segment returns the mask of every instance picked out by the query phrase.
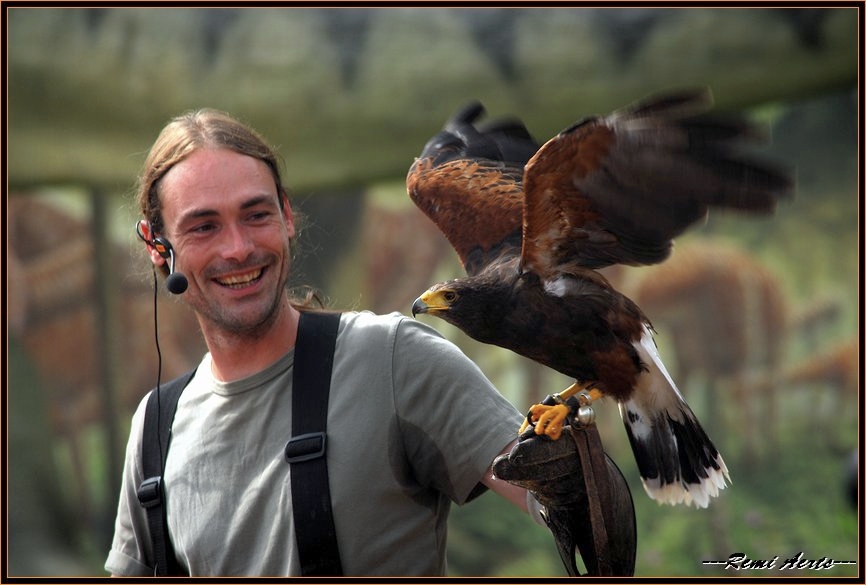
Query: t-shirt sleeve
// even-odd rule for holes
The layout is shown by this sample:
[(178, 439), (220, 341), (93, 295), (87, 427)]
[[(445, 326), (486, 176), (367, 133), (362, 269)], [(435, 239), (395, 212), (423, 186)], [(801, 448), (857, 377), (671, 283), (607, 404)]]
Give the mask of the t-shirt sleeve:
[(137, 498), (137, 489), (142, 480), (142, 470), (140, 458), (144, 412), (147, 396), (145, 396), (132, 418), (129, 440), (127, 446), (113, 540), (104, 568), (111, 574), (123, 576), (152, 576), (154, 571), (148, 564), (148, 559), (152, 558), (152, 547), (146, 515)]
[(393, 355), (393, 373), (395, 400), (406, 454), (417, 480), (422, 483), (434, 487), (460, 505), (478, 493), (475, 489), (495, 458), (507, 444), (516, 438), (522, 416), (511, 403), (502, 396), (476, 365), (455, 345), (424, 324), (403, 318), (398, 324)]

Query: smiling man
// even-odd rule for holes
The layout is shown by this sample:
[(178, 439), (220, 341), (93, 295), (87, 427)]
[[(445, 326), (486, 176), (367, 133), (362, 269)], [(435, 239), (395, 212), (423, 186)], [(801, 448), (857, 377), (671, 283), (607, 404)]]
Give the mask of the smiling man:
[[(278, 189), (266, 162), (225, 148), (201, 148), (175, 165), (161, 178), (159, 190), (164, 233), (180, 256), (179, 265), (188, 276), (189, 287), (182, 298), (195, 310), (214, 363), (214, 374), (224, 380), (238, 379), (277, 360), (294, 341), (298, 313), (286, 299), (285, 286), (289, 276), (290, 256), (289, 240), (296, 234), (290, 206)], [(152, 246), (149, 252), (156, 265), (166, 262)], [(141, 230), (146, 236), (150, 231), (144, 226)]]
[[(162, 479), (169, 540), (181, 572), (191, 575), (288, 576), (304, 573), (295, 536), (310, 527), (295, 524), (287, 441), (292, 435), (295, 350), (302, 313), (320, 311), (311, 298), (293, 298), (287, 290), (295, 223), (274, 152), (255, 131), (224, 113), (203, 109), (173, 119), (156, 139), (139, 178), (138, 197), (143, 218), (136, 227), (154, 264), (165, 274), (182, 272), (188, 284), (178, 297), (195, 311), (208, 351), (182, 392), (175, 411)], [(535, 501), (525, 490), (494, 478), (490, 466), (496, 456), (511, 449), (521, 417), (461, 351), (430, 328), (399, 314), (380, 316), (365, 311), (340, 314), (327, 402), (327, 461), (334, 526), (344, 575), (441, 575), (446, 572), (445, 545), (450, 503), (464, 503), (488, 487), (525, 510)], [(154, 575), (157, 563), (146, 512), (136, 494), (144, 479), (141, 450), (147, 397), (133, 415), (112, 547), (105, 566), (111, 574), (129, 576)]]

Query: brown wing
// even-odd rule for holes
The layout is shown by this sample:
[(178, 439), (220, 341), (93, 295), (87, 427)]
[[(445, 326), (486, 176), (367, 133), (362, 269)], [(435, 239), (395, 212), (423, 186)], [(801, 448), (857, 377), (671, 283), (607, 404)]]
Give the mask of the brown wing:
[(525, 203), (523, 231), (522, 266), (543, 276), (552, 273), (559, 265), (574, 264), (596, 268), (618, 263), (637, 265), (659, 263), (669, 255), (673, 239), (706, 215), (709, 208), (716, 207), (763, 213), (774, 211), (778, 198), (791, 195), (792, 182), (786, 174), (736, 151), (737, 141), (759, 137), (754, 128), (741, 119), (697, 115), (708, 109), (712, 99), (707, 89), (651, 99), (603, 118), (592, 118), (568, 128), (542, 146), (524, 168)]
[(407, 175), (407, 190), (413, 201), (440, 229), (456, 251), (467, 273), (475, 274), (491, 261), (505, 253), (519, 254), (521, 245), (523, 194), (521, 183), (522, 169), (516, 169), (493, 161), (460, 159), (436, 165), (431, 157), (417, 159)]
[(505, 254), (518, 255), (521, 247), (523, 203), (522, 177), (524, 165), (538, 149), (538, 145), (520, 121), (512, 119), (498, 120), (476, 126), (474, 122), (484, 113), (481, 103), (473, 102), (460, 110), (448, 120), (443, 129), (429, 140), (407, 174), (407, 191), (414, 202), (436, 224), (456, 250), (467, 273), (475, 274), (489, 263)]

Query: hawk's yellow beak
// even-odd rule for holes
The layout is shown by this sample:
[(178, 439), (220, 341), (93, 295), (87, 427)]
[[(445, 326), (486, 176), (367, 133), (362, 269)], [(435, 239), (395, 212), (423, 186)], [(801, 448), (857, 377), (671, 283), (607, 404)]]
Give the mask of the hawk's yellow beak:
[(417, 314), (428, 313), (434, 313), (448, 310), (449, 304), (446, 299), (443, 291), (434, 291), (428, 290), (415, 300), (412, 307), (412, 313), (414, 318)]

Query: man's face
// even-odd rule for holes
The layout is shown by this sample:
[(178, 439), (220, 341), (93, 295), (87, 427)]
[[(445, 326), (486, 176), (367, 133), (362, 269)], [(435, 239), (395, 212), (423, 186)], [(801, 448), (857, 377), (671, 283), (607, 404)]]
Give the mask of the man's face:
[(287, 306), (285, 289), (290, 265), (289, 241), (295, 234), (294, 221), (287, 201), (280, 210), (276, 183), (267, 166), (260, 160), (225, 149), (201, 149), (175, 166), (162, 178), (160, 192), (165, 235), (172, 243), (176, 256), (176, 269), (187, 276), (190, 285), (183, 298), (197, 312), (204, 334), (211, 332), (234, 335), (258, 335), (265, 332)]

